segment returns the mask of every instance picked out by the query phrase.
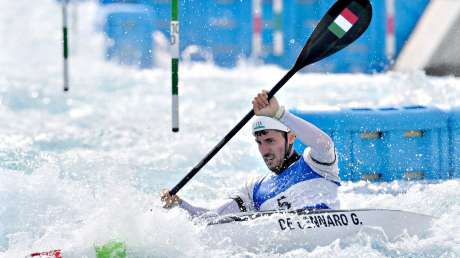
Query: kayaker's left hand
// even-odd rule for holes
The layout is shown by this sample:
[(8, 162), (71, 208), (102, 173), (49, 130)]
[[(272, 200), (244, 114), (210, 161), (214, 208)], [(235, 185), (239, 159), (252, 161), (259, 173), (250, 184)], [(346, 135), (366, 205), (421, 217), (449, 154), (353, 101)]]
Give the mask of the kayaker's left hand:
[(181, 203), (181, 199), (176, 195), (172, 195), (168, 192), (170, 191), (166, 189), (162, 191), (160, 195), (161, 199), (162, 202), (164, 203), (163, 208), (164, 208), (168, 209), (180, 204)]

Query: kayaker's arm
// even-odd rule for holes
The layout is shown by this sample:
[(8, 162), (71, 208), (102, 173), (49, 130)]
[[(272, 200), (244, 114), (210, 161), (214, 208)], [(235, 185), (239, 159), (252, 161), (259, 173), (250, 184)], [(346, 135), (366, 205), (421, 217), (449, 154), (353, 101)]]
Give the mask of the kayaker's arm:
[(215, 209), (209, 209), (198, 207), (192, 205), (186, 201), (180, 198), (176, 195), (170, 195), (169, 190), (164, 190), (161, 194), (161, 200), (164, 204), (163, 208), (171, 208), (177, 206), (185, 210), (189, 213), (191, 217), (197, 217), (209, 213), (209, 215), (222, 215), (240, 212), (241, 210), (241, 205), (238, 201), (238, 198), (233, 198), (222, 205)]
[(187, 211), (191, 217), (196, 217), (201, 215), (209, 211), (208, 209), (203, 208), (194, 206), (187, 202), (183, 200), (181, 200), (180, 204), (179, 202), (179, 207)]
[(333, 141), (326, 133), (314, 125), (286, 111), (283, 114), (279, 120), (293, 131), (301, 142), (309, 147), (304, 151), (303, 156), (306, 162), (313, 168), (315, 172), (319, 174), (325, 178), (334, 182), (340, 182), (340, 179), (338, 175), (338, 164)]
[(307, 146), (311, 147), (311, 155), (314, 159), (323, 163), (333, 163), (335, 160), (335, 155), (334, 144), (331, 138), (327, 134), (317, 127), (311, 123), (300, 118), (292, 114), (286, 110), (279, 120), (285, 125), (293, 131), (301, 142)]
[(196, 217), (201, 216), (205, 214), (214, 215), (223, 215), (235, 213), (240, 212), (240, 208), (235, 200), (230, 200), (224, 203), (224, 204), (217, 208), (212, 210), (194, 206), (187, 202), (183, 200), (179, 203), (179, 207), (187, 211), (191, 217)]

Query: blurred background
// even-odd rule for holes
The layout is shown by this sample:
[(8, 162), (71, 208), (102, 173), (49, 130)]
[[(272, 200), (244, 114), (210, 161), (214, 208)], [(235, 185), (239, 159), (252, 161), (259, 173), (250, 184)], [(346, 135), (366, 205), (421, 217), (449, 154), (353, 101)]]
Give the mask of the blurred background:
[[(241, 60), (249, 60), (265, 64), (274, 64), (284, 68), (290, 68), (307, 39), (322, 16), (335, 1), (328, 0), (179, 0), (180, 53), (182, 59), (197, 61), (210, 61), (222, 67), (234, 67)], [(373, 18), (370, 27), (360, 39), (349, 47), (325, 61), (306, 68), (306, 71), (340, 73), (355, 72), (372, 73), (393, 70), (412, 70), (423, 69), (433, 75), (459, 74), (460, 17), (458, 0), (373, 0)], [(99, 0), (102, 23), (100, 29), (107, 37), (106, 57), (127, 64), (145, 68), (155, 67), (158, 63), (154, 57), (155, 49), (168, 50), (166, 45), (169, 40), (172, 1), (162, 0)], [(78, 5), (78, 1), (71, 1), (71, 5)], [(79, 15), (76, 9), (74, 16)]]

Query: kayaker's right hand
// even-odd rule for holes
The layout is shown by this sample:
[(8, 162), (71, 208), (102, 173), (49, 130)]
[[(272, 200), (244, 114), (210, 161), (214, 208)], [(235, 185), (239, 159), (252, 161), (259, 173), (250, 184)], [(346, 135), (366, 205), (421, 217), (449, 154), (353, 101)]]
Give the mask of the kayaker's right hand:
[(284, 112), (284, 107), (280, 105), (279, 104), (277, 100), (274, 96), (269, 100), (268, 99), (268, 91), (264, 90), (263, 90), (255, 96), (252, 102), (255, 115), (260, 116), (266, 116), (278, 119), (280, 119), (282, 115)]
[(163, 208), (164, 208), (168, 209), (180, 204), (181, 203), (181, 199), (176, 195), (172, 195), (168, 192), (170, 191), (166, 189), (162, 191), (160, 195), (161, 199), (162, 202), (164, 203)]

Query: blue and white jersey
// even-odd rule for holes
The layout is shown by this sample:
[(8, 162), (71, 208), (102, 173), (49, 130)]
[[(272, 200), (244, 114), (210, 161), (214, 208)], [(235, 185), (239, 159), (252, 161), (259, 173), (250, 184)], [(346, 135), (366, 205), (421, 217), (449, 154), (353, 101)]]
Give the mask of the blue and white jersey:
[(340, 209), (340, 204), (336, 194), (341, 181), (338, 176), (338, 163), (333, 141), (326, 133), (312, 124), (302, 119), (297, 117), (286, 110), (280, 120), (280, 121), (294, 132), (298, 139), (304, 144), (311, 147), (306, 148), (301, 157), (282, 172), (277, 175), (273, 173), (263, 177), (248, 181), (243, 188), (228, 201), (216, 209), (210, 210), (194, 206), (182, 200), (180, 207), (188, 211), (192, 217), (208, 215), (215, 216), (247, 211), (259, 211), (285, 209), (300, 209), (305, 208), (328, 209)]
[(310, 151), (308, 147), (301, 157), (287, 168), (281, 173), (277, 175), (273, 173), (249, 182), (238, 195), (247, 210), (259, 211), (279, 209), (300, 209), (305, 208), (328, 209), (339, 209), (339, 201), (337, 198), (337, 190), (340, 185), (338, 175), (337, 158), (332, 164), (325, 164), (319, 163), (311, 158)]

